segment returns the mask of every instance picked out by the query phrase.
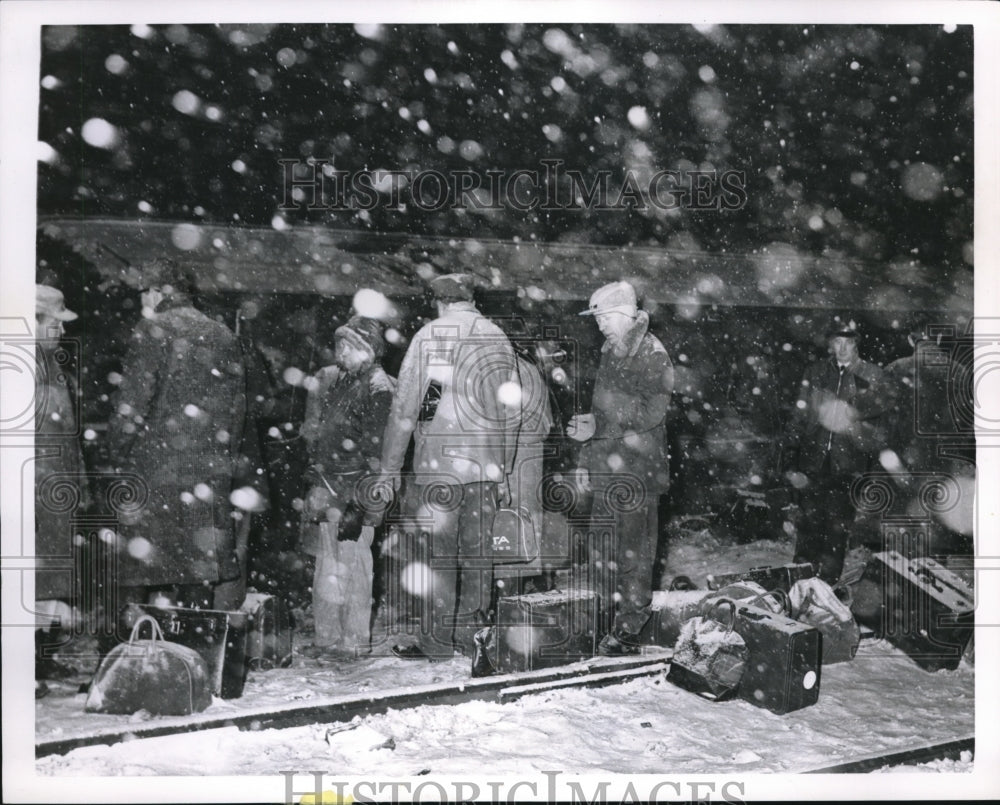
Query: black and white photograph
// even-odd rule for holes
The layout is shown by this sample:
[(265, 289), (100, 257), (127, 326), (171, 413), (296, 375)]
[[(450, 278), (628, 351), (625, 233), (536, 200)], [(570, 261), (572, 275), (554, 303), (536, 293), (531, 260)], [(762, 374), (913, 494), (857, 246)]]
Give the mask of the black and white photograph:
[(3, 799), (10, 802), (567, 802), (992, 799), (1000, 795), (996, 730), (1000, 552), (996, 517), (1000, 330), (998, 88), (1000, 13), (992, 3), (665, 3), (239, 4), (11, 0), (0, 5), (0, 494), (2, 515)]

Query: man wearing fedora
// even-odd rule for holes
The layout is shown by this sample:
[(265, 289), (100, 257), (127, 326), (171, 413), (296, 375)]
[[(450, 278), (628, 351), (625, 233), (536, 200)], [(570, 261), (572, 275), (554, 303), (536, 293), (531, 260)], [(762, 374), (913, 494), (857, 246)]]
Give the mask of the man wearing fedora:
[(614, 522), (609, 545), (590, 546), (598, 587), (606, 612), (616, 603), (613, 628), (598, 647), (601, 654), (618, 654), (636, 650), (640, 630), (648, 618), (653, 586), (653, 572), (658, 534), (658, 501), (669, 485), (669, 469), (665, 435), (665, 422), (675, 377), (670, 357), (659, 339), (649, 332), (649, 314), (638, 309), (635, 289), (627, 282), (621, 281), (602, 286), (591, 296), (588, 309), (580, 314), (592, 316), (605, 339), (593, 391), (591, 413), (572, 416), (567, 432), (570, 437), (585, 443), (579, 455), (576, 482), (581, 492), (594, 492), (591, 532), (603, 533), (597, 522)]
[(855, 322), (836, 317), (825, 332), (829, 357), (807, 366), (791, 418), (784, 446), (797, 456), (798, 484), (801, 488), (802, 521), (799, 525), (794, 560), (812, 563), (819, 577), (832, 585), (840, 579), (855, 514), (850, 491), (853, 481), (868, 469), (871, 457), (885, 443), (880, 420), (887, 407), (887, 392), (882, 369), (860, 357), (858, 343), (860, 336)]
[[(77, 314), (66, 307), (63, 293), (55, 287), (38, 283), (36, 290), (35, 455), (34, 469), (35, 489), (35, 551), (37, 562), (35, 589), (36, 611), (40, 627), (36, 634), (36, 697), (48, 691), (41, 680), (68, 676), (74, 670), (54, 660), (53, 654), (60, 643), (60, 631), (72, 627), (72, 605), (77, 597), (74, 581), (75, 534), (73, 528), (73, 514), (89, 506), (90, 498), (77, 420), (76, 389), (59, 353), (64, 325), (77, 319)], [(71, 498), (74, 505), (68, 508), (64, 503)]]

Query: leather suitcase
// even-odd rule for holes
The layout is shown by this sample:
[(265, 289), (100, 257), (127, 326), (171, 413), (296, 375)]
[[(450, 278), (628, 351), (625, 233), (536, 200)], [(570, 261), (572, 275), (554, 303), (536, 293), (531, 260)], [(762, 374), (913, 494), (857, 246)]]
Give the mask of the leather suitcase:
[(249, 670), (267, 670), (291, 665), (293, 657), (293, 622), (286, 603), (278, 597), (268, 594), (252, 592), (248, 594), (239, 611), (247, 616), (246, 658)]
[(150, 604), (130, 604), (122, 610), (121, 620), (122, 633), (128, 633), (138, 618), (144, 614), (151, 615), (159, 624), (166, 640), (195, 649), (204, 659), (208, 667), (210, 686), (213, 694), (225, 699), (237, 698), (242, 695), (246, 677), (247, 615), (242, 612), (191, 609), (171, 606), (161, 607)]
[(499, 598), (497, 603), (496, 656), (493, 663), (498, 673), (522, 672), (567, 664), (595, 656), (598, 635), (599, 597), (594, 591), (577, 589), (555, 590)]
[(817, 629), (777, 613), (745, 604), (738, 604), (735, 630), (744, 640), (751, 653), (737, 693), (744, 700), (778, 714), (783, 714), (815, 704), (820, 692), (822, 635)]
[(711, 574), (707, 576), (707, 585), (710, 590), (717, 590), (728, 585), (741, 581), (752, 581), (759, 584), (768, 591), (779, 589), (787, 593), (795, 582), (801, 579), (815, 577), (814, 567), (809, 563), (774, 566), (757, 567), (744, 571), (719, 574)]
[(957, 668), (974, 630), (974, 592), (962, 579), (929, 557), (908, 558), (898, 551), (886, 551), (873, 554), (861, 578), (853, 587), (852, 611), (858, 621), (906, 653), (923, 668), (930, 670)]

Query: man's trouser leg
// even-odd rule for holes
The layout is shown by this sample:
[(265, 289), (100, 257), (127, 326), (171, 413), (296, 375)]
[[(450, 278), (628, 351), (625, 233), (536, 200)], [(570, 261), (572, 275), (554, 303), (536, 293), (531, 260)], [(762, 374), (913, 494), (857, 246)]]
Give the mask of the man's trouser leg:
[(830, 584), (836, 583), (842, 573), (851, 524), (854, 519), (855, 512), (850, 496), (851, 476), (818, 474), (802, 493), (800, 504), (803, 516), (802, 528), (797, 538), (794, 557), (796, 561), (804, 561), (812, 564), (817, 576)]
[(624, 642), (634, 641), (649, 615), (648, 607), (652, 599), (652, 578), (658, 533), (657, 496), (648, 494), (640, 485), (633, 491), (642, 498), (621, 501), (615, 494), (607, 494), (607, 487), (595, 485), (592, 532), (598, 535), (605, 534), (607, 530), (599, 527), (600, 523), (613, 521), (614, 525), (610, 539), (603, 539), (595, 552), (599, 561), (595, 576), (598, 582), (599, 594), (609, 599), (601, 602), (605, 611), (615, 610), (613, 633)]
[(421, 503), (422, 512), (433, 517), (433, 528), (427, 533), (429, 578), (424, 592), (425, 604), (429, 602), (430, 623), (422, 624), (420, 646), (429, 656), (443, 658), (452, 657), (455, 647), (471, 657), (474, 647), (473, 636), (482, 623), (490, 601), (492, 573), (491, 557), (486, 549), (496, 507), (495, 484), (474, 483), (447, 488), (447, 493), (429, 496)]

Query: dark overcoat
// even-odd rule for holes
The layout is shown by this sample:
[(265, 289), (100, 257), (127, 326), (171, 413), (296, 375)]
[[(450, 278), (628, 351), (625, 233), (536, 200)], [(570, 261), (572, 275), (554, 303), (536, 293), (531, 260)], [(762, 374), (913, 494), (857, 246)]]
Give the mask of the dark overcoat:
[(37, 350), (35, 379), (35, 553), (38, 565), (35, 599), (70, 599), (74, 597), (73, 566), (77, 538), (73, 517), (83, 512), (91, 501), (81, 447), (76, 406), (76, 396), (71, 375), (60, 363), (62, 352)]
[(140, 320), (131, 337), (109, 428), (110, 457), (121, 471), (134, 474), (144, 486), (134, 512), (123, 514), (119, 529), (118, 580), (124, 586), (208, 583), (236, 578), (235, 533), (230, 497), (233, 477), (243, 433), (246, 406), (244, 366), (237, 339), (227, 327), (194, 308), (185, 297), (175, 297), (160, 304), (154, 318)]

